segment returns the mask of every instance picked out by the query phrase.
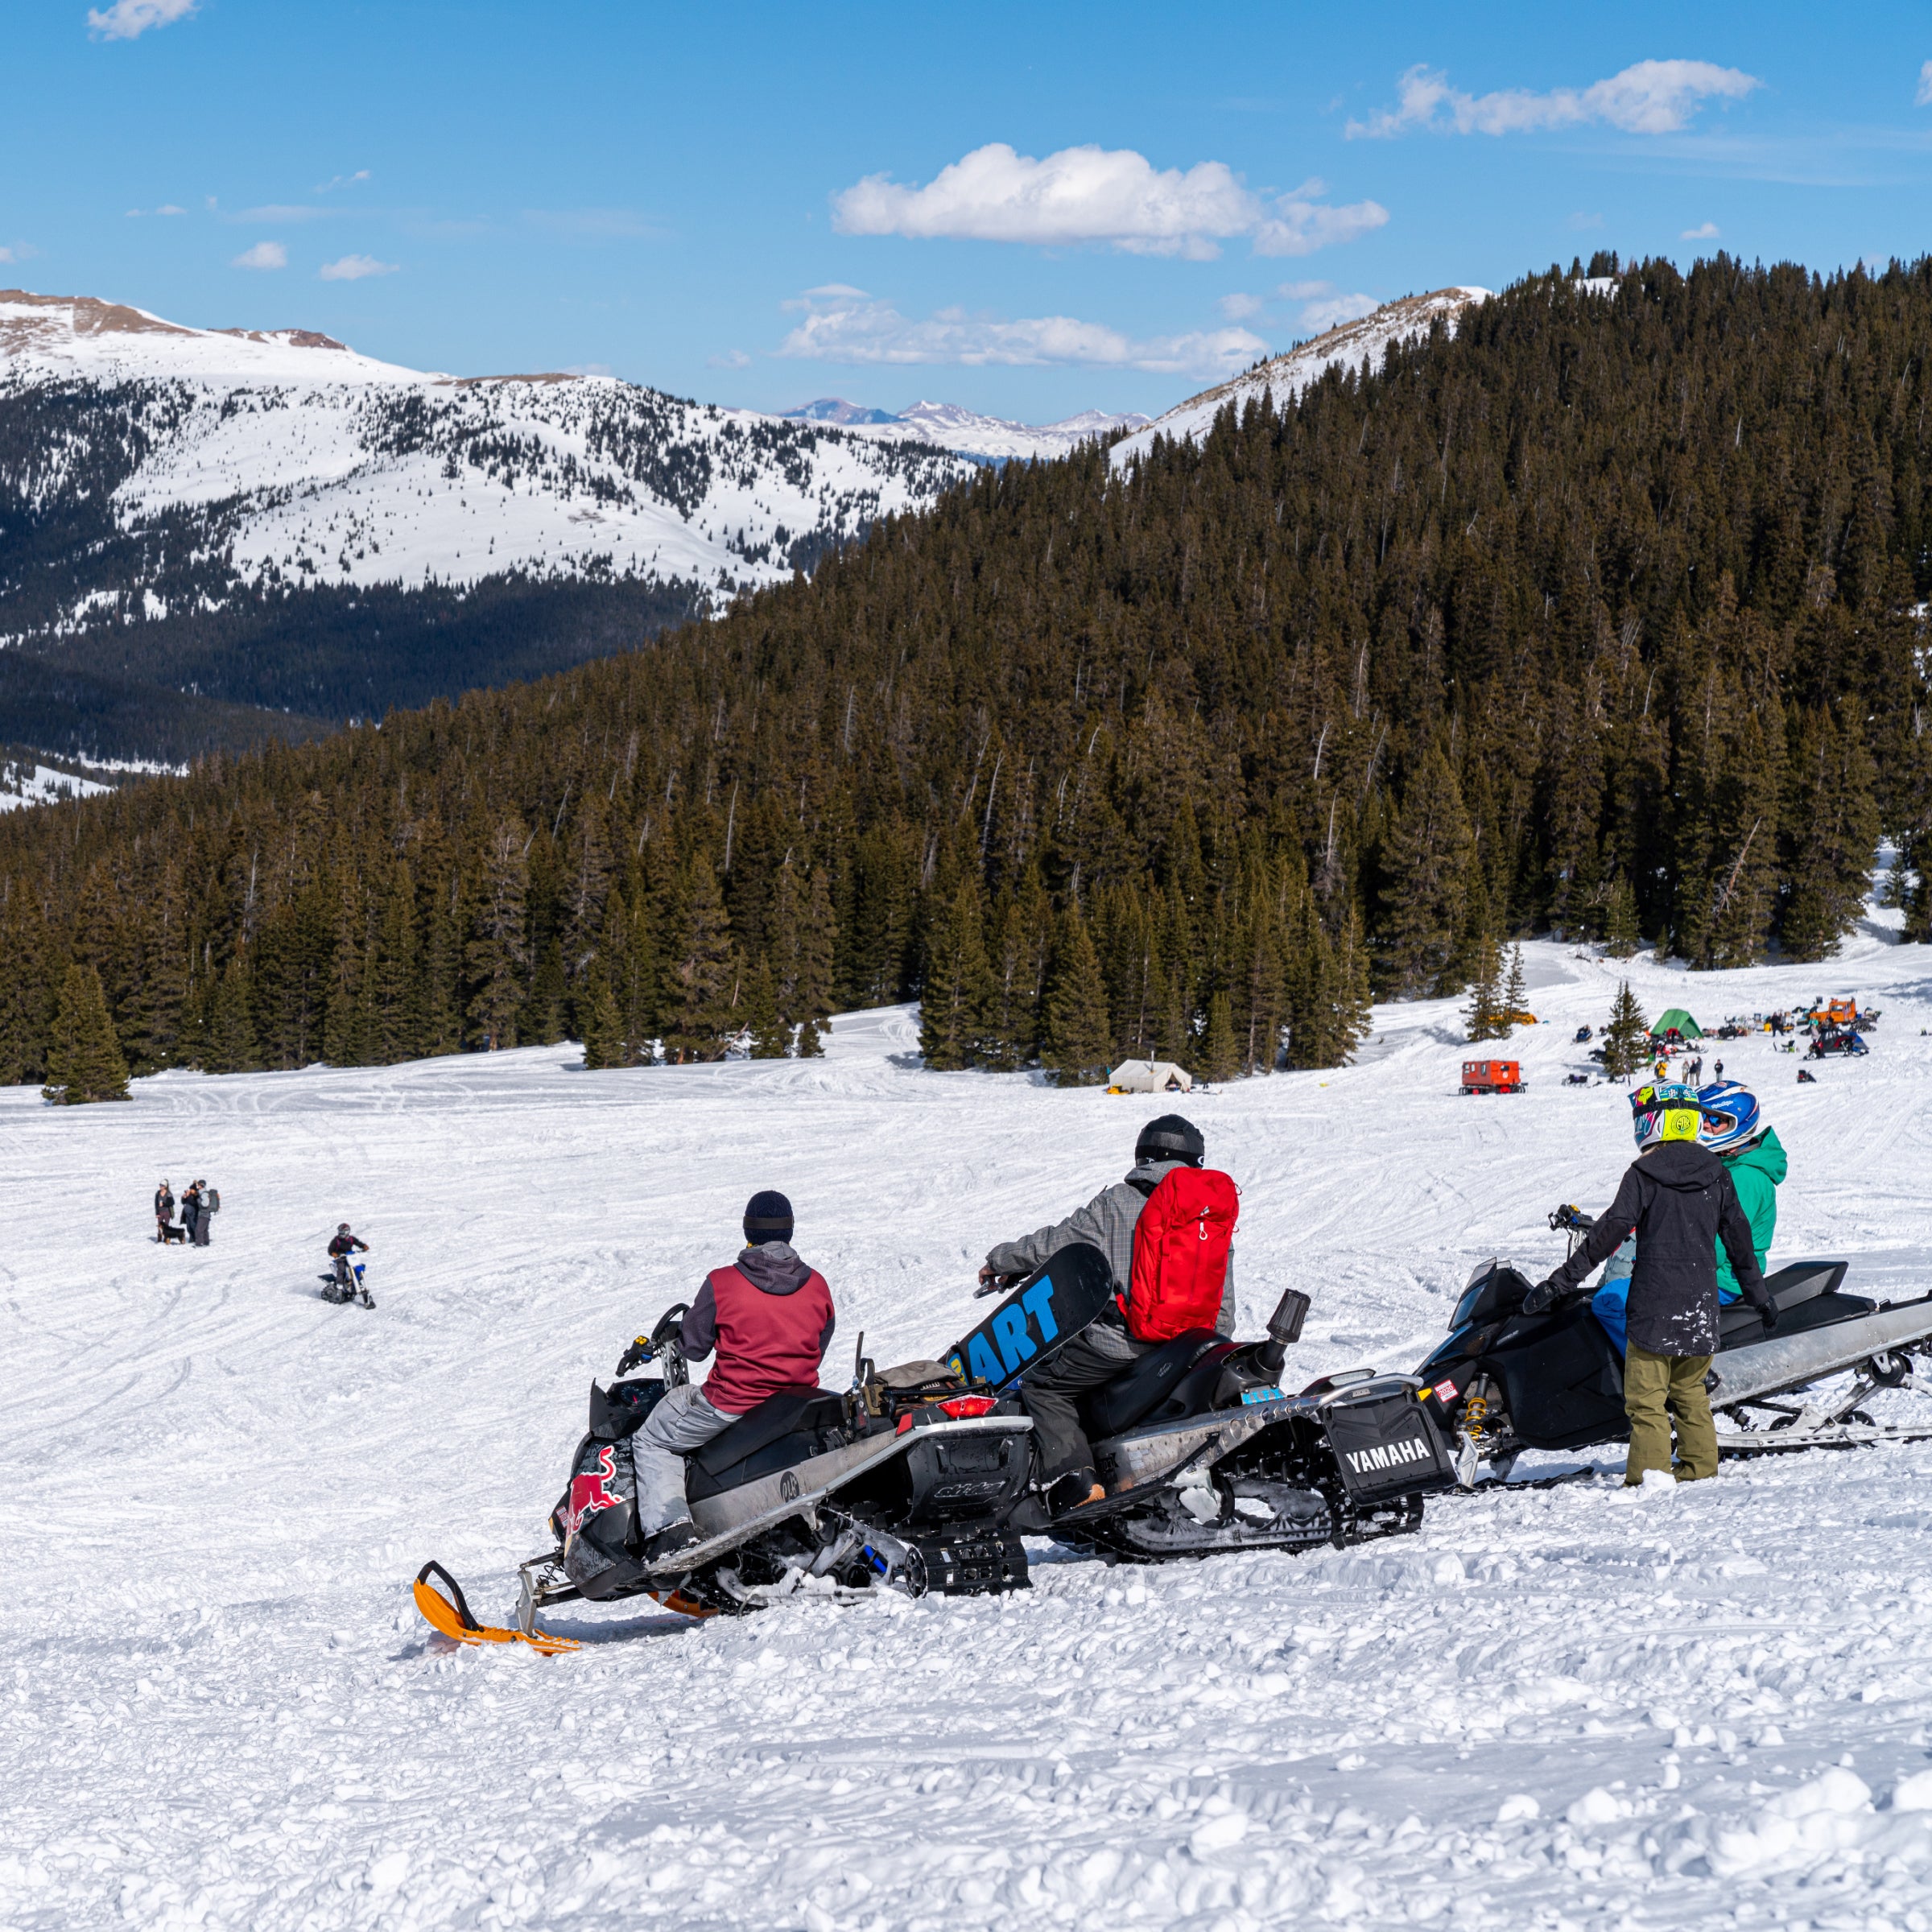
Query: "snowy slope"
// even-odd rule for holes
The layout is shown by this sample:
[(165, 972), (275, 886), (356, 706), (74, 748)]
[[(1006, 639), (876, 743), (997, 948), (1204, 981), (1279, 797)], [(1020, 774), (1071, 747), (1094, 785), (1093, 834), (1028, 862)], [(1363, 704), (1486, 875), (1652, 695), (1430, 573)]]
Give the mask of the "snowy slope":
[(1146, 424), (1150, 419), (1137, 414), (1117, 415), (1092, 409), (1048, 425), (1034, 426), (990, 416), (956, 405), (921, 400), (895, 417), (864, 409), (838, 398), (825, 398), (787, 414), (787, 419), (837, 422), (869, 441), (923, 443), (989, 461), (1051, 460), (1067, 454), (1081, 444), (1121, 429), (1133, 430)]
[(1155, 436), (1202, 440), (1220, 410), (1232, 404), (1239, 407), (1266, 393), (1278, 411), (1284, 409), (1331, 367), (1377, 366), (1389, 346), (1425, 334), (1439, 316), (1453, 333), (1457, 319), (1465, 308), (1488, 299), (1491, 291), (1476, 287), (1455, 287), (1387, 303), (1366, 316), (1344, 324), (1169, 410), (1148, 427), (1116, 445), (1111, 455), (1117, 469), (1150, 450)]
[(33, 626), (56, 631), (122, 617), (162, 615), (180, 598), (180, 551), (195, 553), (193, 598), (218, 601), (229, 584), (465, 584), (504, 572), (675, 580), (725, 593), (778, 580), (878, 516), (921, 507), (968, 467), (929, 448), (871, 443), (832, 429), (689, 402), (610, 378), (554, 374), (457, 379), (376, 361), (314, 332), (191, 330), (126, 306), (0, 291), (0, 407), (46, 387), (85, 403), (59, 440), (0, 454), (0, 488), (42, 513), (106, 489), (118, 530), (164, 529), (174, 540), (175, 576), (163, 581), (169, 545), (158, 542), (130, 580), (69, 587), (68, 606)]
[[(730, 1247), (745, 1196), (781, 1184), (841, 1309), (826, 1381), (842, 1383), (858, 1329), (881, 1362), (952, 1340), (987, 1242), (1062, 1212), (1121, 1170), (1148, 1102), (913, 1067), (914, 1016), (893, 1009), (840, 1019), (828, 1060), (585, 1074), (564, 1047), (370, 1071), (141, 1082), (132, 1105), (64, 1112), (0, 1091), (0, 1153), (22, 1217), (0, 1265), (1, 1925), (250, 1927), (1088, 1928), (1311, 1925), (1521, 1927), (1915, 1926), (1932, 1893), (1932, 1444), (1733, 1467), (1698, 1490), (1624, 1494), (1611, 1453), (1591, 1484), (1433, 1503), (1419, 1536), (1359, 1550), (1113, 1569), (1035, 1546), (1035, 1588), (1009, 1601), (810, 1603), (694, 1628), (622, 1604), (554, 1620), (596, 1642), (576, 1657), (444, 1652), (414, 1617), (407, 1583), (435, 1554), (499, 1614), (562, 1480), (591, 1377)], [(1623, 1092), (1561, 1087), (1624, 969), (1544, 943), (1525, 948), (1540, 1026), (1514, 1040), (1533, 1085), (1513, 1099), (1459, 1098), (1453, 1005), (1386, 1007), (1359, 1067), (1243, 1083), (1188, 1104), (1241, 1187), (1244, 1330), (1291, 1283), (1315, 1298), (1297, 1371), (1420, 1360), (1472, 1267), (1496, 1253), (1540, 1269), (1561, 1256), (1546, 1209), (1604, 1200), (1630, 1153)], [(1885, 1009), (1872, 1055), (1801, 1089), (1762, 1037), (1724, 1048), (1728, 1068), (1759, 1081), (1793, 1160), (1774, 1257), (1848, 1254), (1856, 1282), (1893, 1294), (1932, 1284), (1932, 957), (1889, 944), (1880, 918), (1831, 967), (1692, 976), (1638, 960), (1627, 970), (1648, 1010), (1685, 1003), (1704, 1021), (1849, 988)], [(209, 1251), (144, 1242), (147, 1194), (158, 1174), (213, 1179), (225, 1201)], [(345, 1215), (372, 1242), (376, 1312), (323, 1307), (312, 1278), (326, 1234)]]
[(102, 793), (112, 788), (105, 783), (35, 762), (0, 758), (0, 812), (59, 800)]

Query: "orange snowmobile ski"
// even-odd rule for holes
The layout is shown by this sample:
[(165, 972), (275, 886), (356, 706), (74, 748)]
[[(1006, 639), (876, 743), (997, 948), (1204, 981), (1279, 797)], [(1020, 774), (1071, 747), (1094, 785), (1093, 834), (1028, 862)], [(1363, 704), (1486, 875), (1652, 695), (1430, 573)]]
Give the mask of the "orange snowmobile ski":
[[(423, 1567), (414, 1583), (414, 1598), (419, 1612), (438, 1633), (457, 1642), (471, 1645), (518, 1642), (546, 1655), (582, 1649), (580, 1641), (536, 1630), (528, 1633), (515, 1629), (483, 1625), (474, 1620), (460, 1587), (440, 1564), (431, 1560)], [(448, 1588), (447, 1596), (430, 1583), (432, 1575)]]

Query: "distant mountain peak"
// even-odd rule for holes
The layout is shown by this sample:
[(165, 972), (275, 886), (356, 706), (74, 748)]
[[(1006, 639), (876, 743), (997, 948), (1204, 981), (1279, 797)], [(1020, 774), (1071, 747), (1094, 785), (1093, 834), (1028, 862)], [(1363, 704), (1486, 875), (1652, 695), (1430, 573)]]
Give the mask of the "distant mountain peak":
[(1150, 419), (1138, 414), (1120, 415), (1091, 409), (1052, 424), (1037, 426), (989, 415), (959, 404), (922, 398), (897, 415), (828, 397), (784, 413), (786, 419), (836, 424), (874, 441), (921, 441), (984, 461), (1055, 458), (1066, 455), (1080, 443), (1122, 429), (1138, 429)]

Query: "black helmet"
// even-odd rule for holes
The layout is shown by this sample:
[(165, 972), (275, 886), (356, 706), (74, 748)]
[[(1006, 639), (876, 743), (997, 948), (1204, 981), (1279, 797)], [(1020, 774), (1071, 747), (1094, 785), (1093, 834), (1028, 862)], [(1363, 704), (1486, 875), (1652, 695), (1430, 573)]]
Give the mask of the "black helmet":
[(345, 1221), (338, 1224), (337, 1235), (349, 1235), (351, 1231), (350, 1224)]
[(1150, 1161), (1176, 1160), (1198, 1167), (1205, 1158), (1204, 1137), (1190, 1121), (1176, 1114), (1166, 1114), (1151, 1120), (1141, 1129), (1134, 1147), (1136, 1164)]

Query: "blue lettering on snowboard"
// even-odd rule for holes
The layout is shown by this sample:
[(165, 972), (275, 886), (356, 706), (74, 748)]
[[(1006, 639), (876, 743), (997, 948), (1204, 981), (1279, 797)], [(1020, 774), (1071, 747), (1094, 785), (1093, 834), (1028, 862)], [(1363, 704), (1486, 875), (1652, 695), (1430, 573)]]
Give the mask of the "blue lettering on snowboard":
[(976, 1331), (969, 1339), (968, 1345), (968, 1360), (973, 1377), (983, 1380), (990, 1385), (997, 1385), (1003, 1381), (1005, 1373), (985, 1335)]
[(1038, 1325), (1042, 1344), (1051, 1342), (1059, 1334), (1059, 1328), (1051, 1311), (1051, 1301), (1055, 1286), (1049, 1277), (1035, 1284), (1022, 1298), (1022, 1305)]
[(1027, 1330), (1026, 1315), (1022, 1308), (1008, 1307), (997, 1310), (992, 1318), (991, 1325), (1009, 1373), (1018, 1368), (1022, 1362), (1031, 1358), (1038, 1351)]

